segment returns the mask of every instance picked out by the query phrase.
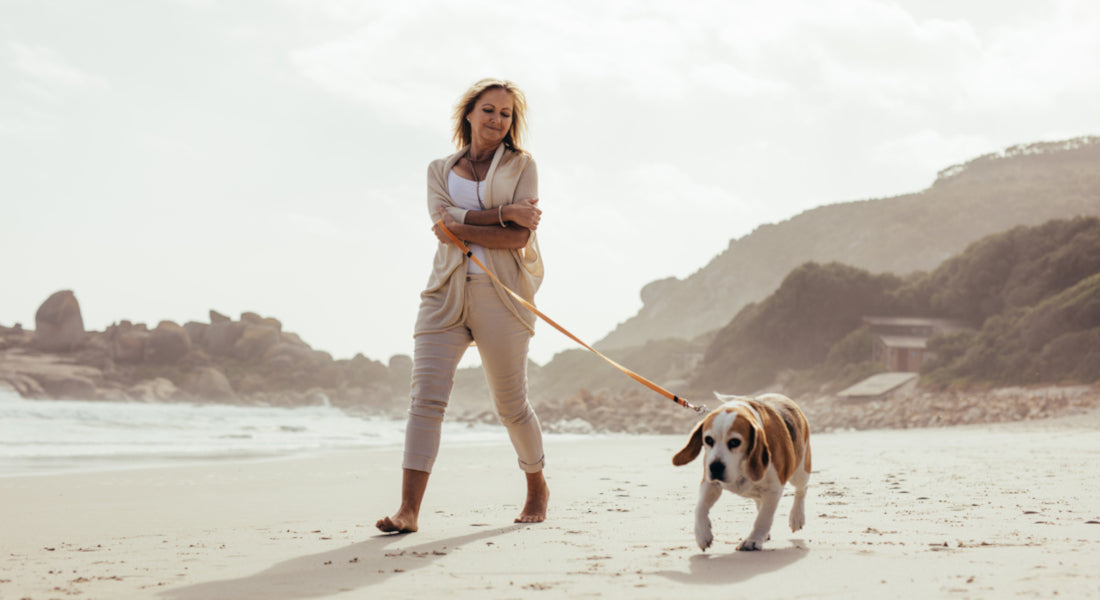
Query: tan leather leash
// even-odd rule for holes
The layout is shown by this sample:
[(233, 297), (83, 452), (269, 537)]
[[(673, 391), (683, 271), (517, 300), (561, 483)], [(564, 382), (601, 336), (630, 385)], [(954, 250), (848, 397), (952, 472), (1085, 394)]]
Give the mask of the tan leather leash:
[(697, 406), (680, 397), (613, 360), (595, 349), (580, 339), (537, 309), (534, 305), (506, 286), (474, 255), (471, 250), (447, 228), (441, 219), (436, 223), (447, 236), (466, 256), (474, 261), (494, 281), (525, 307), (556, 329), (568, 337), (604, 360), (642, 385), (682, 406), (700, 413), (708, 410), (705, 405)]

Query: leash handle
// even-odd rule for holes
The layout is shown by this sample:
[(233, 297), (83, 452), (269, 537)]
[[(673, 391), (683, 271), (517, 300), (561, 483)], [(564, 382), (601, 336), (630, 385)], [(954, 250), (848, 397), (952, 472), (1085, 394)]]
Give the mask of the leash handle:
[(598, 356), (626, 375), (653, 391), (683, 407), (693, 410), (698, 413), (706, 412), (708, 408), (704, 405), (697, 406), (693, 404), (613, 360), (589, 345), (540, 311), (531, 303), (505, 285), (478, 259), (466, 245), (445, 226), (442, 219), (435, 222), (446, 235), (467, 257), (471, 259), (494, 281), (525, 307), (550, 325), (580, 345)]

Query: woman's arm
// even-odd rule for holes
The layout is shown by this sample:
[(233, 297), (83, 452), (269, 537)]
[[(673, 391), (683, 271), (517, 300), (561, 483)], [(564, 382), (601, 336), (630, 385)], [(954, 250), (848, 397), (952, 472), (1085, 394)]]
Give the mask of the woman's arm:
[[(464, 241), (477, 244), (487, 248), (500, 249), (520, 249), (525, 247), (532, 231), (525, 227), (514, 225), (506, 227), (500, 227), (497, 217), (497, 210), (477, 211), (469, 211), (466, 215), (467, 223), (459, 223), (441, 206), (437, 212), (438, 219), (442, 219), (444, 224), (455, 236)], [(453, 243), (439, 227), (438, 222), (432, 229), (439, 241), (448, 244)], [(491, 223), (477, 224), (482, 221), (487, 221), (490, 215), (493, 219)]]
[(467, 211), (463, 223), (470, 225), (496, 226), (500, 227), (502, 223), (508, 226), (520, 226), (533, 231), (537, 229), (541, 216), (542, 211), (537, 207), (538, 199), (525, 199), (493, 209)]

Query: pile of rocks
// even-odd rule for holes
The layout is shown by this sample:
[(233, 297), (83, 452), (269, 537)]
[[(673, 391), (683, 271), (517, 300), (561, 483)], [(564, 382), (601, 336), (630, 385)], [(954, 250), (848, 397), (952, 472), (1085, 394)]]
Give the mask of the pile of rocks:
[(853, 429), (904, 428), (931, 427), (1006, 422), (1061, 417), (1085, 413), (1100, 408), (1100, 390), (1092, 386), (1058, 386), (1037, 388), (1002, 388), (990, 390), (934, 392), (921, 392), (880, 400), (856, 401), (833, 397), (802, 400), (801, 404), (816, 431)]
[[(1003, 388), (983, 391), (919, 392), (906, 396), (880, 400), (854, 401), (833, 396), (814, 398), (795, 398), (806, 413), (814, 431), (915, 428), (1005, 422), (1062, 417), (1100, 410), (1100, 390), (1092, 386), (1062, 386), (1038, 388)], [(700, 419), (701, 415), (674, 405), (665, 398), (638, 388), (634, 390), (603, 390), (596, 392), (583, 390), (561, 402), (545, 402), (537, 405), (536, 409), (545, 430), (553, 432), (685, 433)], [(483, 422), (496, 422), (491, 411), (473, 415), (472, 420)], [(699, 401), (715, 408), (717, 401), (702, 397)]]
[(677, 405), (662, 396), (639, 387), (627, 390), (601, 390), (594, 392), (582, 390), (559, 402), (545, 402), (538, 404), (535, 408), (545, 429), (552, 432), (578, 433), (587, 432), (617, 432), (639, 434), (671, 434), (689, 431), (702, 415)]
[(0, 384), (5, 383), (25, 397), (118, 400), (166, 401), (181, 400), (289, 405), (327, 403), (386, 411), (406, 402), (411, 360), (404, 356), (393, 356), (388, 366), (359, 355), (349, 360), (334, 360), (329, 353), (313, 349), (296, 334), (284, 331), (279, 320), (246, 311), (238, 321), (211, 309), (209, 323), (160, 321), (155, 327), (123, 320), (101, 332), (85, 331), (78, 302), (72, 291), (60, 291), (49, 297), (36, 314), (36, 329), (30, 333), (19, 326), (0, 329)]

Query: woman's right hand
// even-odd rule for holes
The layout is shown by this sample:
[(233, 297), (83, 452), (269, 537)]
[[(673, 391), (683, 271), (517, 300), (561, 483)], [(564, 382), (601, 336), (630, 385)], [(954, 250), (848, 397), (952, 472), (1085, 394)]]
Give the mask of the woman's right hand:
[(507, 216), (507, 220), (515, 223), (534, 232), (538, 227), (542, 211), (537, 207), (538, 199), (535, 199), (525, 199), (506, 206), (504, 210)]

